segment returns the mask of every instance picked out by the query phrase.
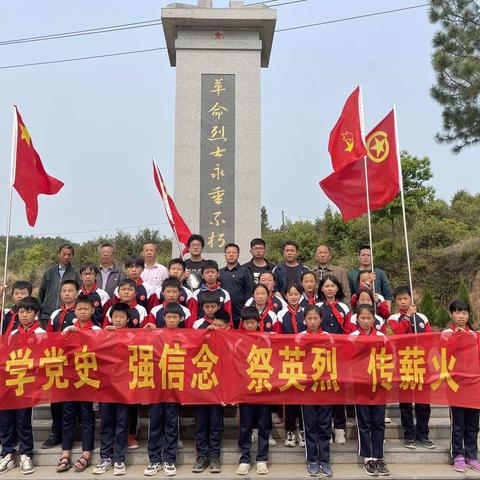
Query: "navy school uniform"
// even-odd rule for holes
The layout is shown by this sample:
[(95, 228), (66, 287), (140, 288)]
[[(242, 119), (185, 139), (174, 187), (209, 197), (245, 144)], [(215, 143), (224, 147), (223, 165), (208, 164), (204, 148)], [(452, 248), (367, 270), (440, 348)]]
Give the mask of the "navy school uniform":
[[(408, 441), (420, 440), (429, 438), (429, 423), (431, 412), (431, 406), (428, 404), (415, 403), (415, 411), (416, 425), (413, 416), (413, 407), (412, 403), (400, 403), (401, 424), (404, 431), (404, 438)], [(395, 334), (406, 334), (415, 332), (418, 334), (431, 332), (431, 328), (427, 316), (417, 312), (412, 320), (405, 312), (401, 311), (398, 313), (390, 316), (387, 322), (389, 328)]]
[(92, 320), (94, 324), (100, 327), (102, 326), (102, 322), (105, 314), (111, 305), (111, 301), (109, 296), (107, 292), (99, 288), (95, 284), (90, 291), (87, 291), (83, 285), (79, 293), (87, 296), (93, 301), (95, 310), (92, 316)]
[[(62, 450), (69, 450), (73, 449), (74, 433), (79, 411), (80, 412), (81, 420), (82, 451), (93, 451), (94, 447), (95, 419), (92, 402), (84, 401), (68, 401), (63, 403)], [(79, 323), (75, 318), (72, 326), (63, 329), (76, 327), (82, 330), (89, 330), (100, 331), (101, 329), (91, 321), (81, 327)]]
[(2, 330), (1, 335), (10, 335), (12, 331), (17, 329), (19, 324), (19, 323), (16, 305), (10, 309), (4, 309), (4, 313)]
[[(304, 319), (304, 308), (299, 304), (296, 309), (289, 306), (278, 313), (274, 329), (277, 333), (294, 334), (300, 333), (306, 330)], [(294, 432), (296, 429), (296, 421), (298, 417), (300, 431), (303, 431), (303, 419), (300, 405), (285, 405), (285, 430), (288, 432)]]
[[(151, 308), (155, 298), (155, 288), (149, 284), (144, 282), (140, 277), (136, 282), (136, 303), (144, 308), (148, 313)], [(114, 292), (113, 303), (118, 303), (120, 300), (118, 294), (118, 286)]]
[[(214, 457), (220, 457), (223, 416), (223, 406), (211, 404), (209, 405), (195, 405), (194, 409), (195, 421), (195, 435), (197, 455), (202, 455), (210, 459)], [(204, 318), (196, 320), (193, 326), (194, 329), (206, 329), (211, 324), (211, 320)]]
[[(384, 451), (385, 427), (385, 415), (386, 405), (355, 405), (356, 413), (359, 442), (359, 454), (367, 460), (374, 459), (383, 459)], [(373, 328), (369, 334), (360, 329), (355, 331), (350, 334), (352, 336), (386, 336), (381, 332)]]
[[(178, 303), (183, 306), (191, 310), (191, 306), (193, 297), (192, 291), (184, 286), (180, 288), (179, 294)], [(165, 303), (165, 298), (163, 294), (161, 287), (155, 293), (154, 306)]]
[[(129, 319), (128, 328), (140, 328), (145, 325), (147, 318), (147, 313), (146, 309), (135, 301), (134, 301), (129, 304), (130, 308), (129, 313)], [(111, 315), (110, 317), (111, 308), (109, 308), (105, 316), (103, 323), (103, 327), (105, 327), (112, 324)]]
[[(353, 328), (351, 325), (350, 319), (351, 315), (347, 305), (341, 302), (334, 302), (332, 305), (327, 302), (321, 302), (317, 303), (322, 312), (322, 319), (321, 326), (322, 330), (328, 333), (340, 334), (349, 333)], [(334, 428), (337, 429), (345, 430), (346, 428), (347, 417), (345, 405), (333, 405)], [(335, 308), (335, 312), (331, 309)]]
[[(32, 407), (28, 408), (3, 410), (0, 411), (0, 442), (2, 446), (1, 456), (2, 458), (9, 454), (15, 453), (17, 441), (19, 446), (18, 450), (21, 455), (33, 456), (34, 441), (33, 440), (32, 415)], [(32, 326), (26, 330), (19, 323), (18, 328), (12, 330), (11, 335), (30, 335), (42, 333), (47, 333), (43, 329), (38, 326), (37, 319)]]
[(238, 444), (241, 454), (239, 463), (251, 463), (252, 432), (253, 428), (258, 428), (258, 445), (256, 457), (256, 462), (268, 462), (269, 446), (269, 439), (272, 429), (271, 411), (269, 405), (249, 404), (240, 404), (239, 409), (240, 423)]
[(101, 424), (100, 429), (100, 457), (103, 459), (109, 458), (114, 462), (125, 462), (125, 457), (128, 443), (129, 423), (129, 405), (118, 403), (100, 403)]
[[(150, 323), (154, 324), (158, 328), (165, 328), (165, 322), (163, 314), (165, 304), (161, 304), (153, 308), (152, 309), (146, 320), (146, 323)], [(184, 319), (181, 320), (178, 326), (180, 328), (184, 328), (189, 321), (191, 314), (190, 310), (186, 307), (180, 304), (182, 308), (184, 315)]]
[(194, 291), (191, 306), (192, 307), (191, 314), (191, 322), (187, 322), (187, 327), (191, 327), (194, 321), (204, 315), (203, 306), (204, 301), (203, 300), (206, 292), (210, 292), (216, 296), (221, 307), (232, 317), (232, 306), (230, 296), (228, 292), (225, 289), (221, 288), (221, 283), (217, 282), (213, 287), (209, 287), (206, 285), (202, 285), (201, 287)]
[[(280, 298), (275, 295), (271, 295), (268, 300), (270, 306), (271, 305), (270, 309), (277, 315), (282, 310), (286, 308), (287, 308), (287, 304), (284, 300)], [(245, 306), (251, 306), (254, 302), (254, 301), (253, 297), (250, 297), (245, 304)]]
[(311, 305), (315, 305), (318, 301), (318, 299), (316, 295), (310, 296), (305, 292), (304, 292), (301, 297), (300, 301), (300, 305), (305, 308), (306, 306)]

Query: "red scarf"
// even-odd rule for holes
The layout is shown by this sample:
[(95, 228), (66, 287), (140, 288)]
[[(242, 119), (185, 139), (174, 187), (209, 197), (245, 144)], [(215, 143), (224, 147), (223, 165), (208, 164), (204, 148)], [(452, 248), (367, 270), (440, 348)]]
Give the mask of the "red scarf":
[(358, 330), (360, 335), (363, 336), (375, 336), (376, 334), (375, 328), (372, 326), (370, 333), (368, 333), (359, 326), (358, 325)]
[(212, 286), (208, 286), (207, 284), (208, 290), (213, 291), (220, 288), (221, 287), (221, 283), (222, 282), (218, 281)]
[(62, 305), (61, 309), (59, 316), (59, 327), (58, 331), (62, 331), (63, 324), (66, 316), (69, 312), (73, 311), (75, 307), (75, 305), (71, 306), (73, 307), (68, 308), (67, 309), (65, 305)]
[(288, 305), (287, 308), (291, 315), (292, 319), (292, 326), (295, 334), (299, 333), (298, 332), (298, 327), (296, 319), (296, 314), (297, 314), (299, 309), (299, 305), (296, 306), (295, 309)]
[(29, 327), (26, 330), (24, 327), (21, 323), (19, 323), (18, 328), (18, 333), (21, 335), (28, 335), (34, 333), (37, 328), (39, 327), (38, 322), (38, 320), (35, 320), (33, 324)]
[(82, 286), (81, 293), (85, 295), (89, 296), (93, 293), (94, 293), (97, 288), (97, 286), (95, 282), (91, 290), (89, 291), (88, 292), (83, 284)]
[(78, 320), (75, 324), (75, 327), (82, 330), (91, 330), (94, 325), (94, 323), (90, 320), (83, 325)]
[(344, 318), (340, 312), (337, 308), (338, 303), (336, 300), (332, 302), (331, 302), (327, 299), (325, 299), (325, 303), (330, 306), (330, 308), (338, 323), (342, 328), (344, 323)]
[(307, 334), (319, 334), (323, 333), (323, 330), (319, 327), (317, 331), (318, 332), (314, 332), (310, 331), (307, 327), (307, 330), (304, 332)]
[[(9, 336), (13, 330), (13, 327), (15, 323), (18, 314), (15, 310), (11, 309), (7, 313), (11, 313), (11, 316), (10, 321), (5, 331), (5, 336)], [(5, 317), (6, 314), (3, 316)]]
[(307, 300), (309, 305), (315, 305), (316, 303), (315, 294), (311, 295), (310, 295), (306, 292), (304, 293), (305, 297)]
[[(453, 330), (454, 331), (456, 331), (458, 327), (453, 323), (452, 322), (449, 326), (449, 328)], [(465, 332), (469, 333), (470, 332), (472, 331), (470, 329), (467, 323), (464, 328), (465, 328)]]
[(143, 284), (143, 281), (141, 277), (140, 277), (135, 281), (137, 286), (139, 286)]

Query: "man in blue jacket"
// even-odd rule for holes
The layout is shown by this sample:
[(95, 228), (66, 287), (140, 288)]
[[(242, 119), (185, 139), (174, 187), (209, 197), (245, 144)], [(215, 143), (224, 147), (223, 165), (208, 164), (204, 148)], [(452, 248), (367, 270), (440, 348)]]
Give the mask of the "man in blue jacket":
[(300, 283), (301, 276), (304, 272), (309, 271), (309, 268), (298, 262), (298, 244), (293, 241), (286, 241), (283, 246), (283, 251), (284, 261), (274, 268), (273, 272), (276, 282), (276, 291), (277, 291), (284, 295), (288, 284), (292, 282)]

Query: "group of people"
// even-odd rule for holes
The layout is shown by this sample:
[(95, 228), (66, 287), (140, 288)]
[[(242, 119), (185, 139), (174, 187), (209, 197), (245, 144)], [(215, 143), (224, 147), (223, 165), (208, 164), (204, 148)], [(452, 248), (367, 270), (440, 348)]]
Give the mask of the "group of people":
[[(239, 265), (240, 248), (234, 243), (225, 246), (225, 266), (220, 269), (217, 262), (203, 258), (204, 238), (193, 234), (188, 241), (190, 259), (174, 258), (165, 266), (157, 263), (155, 243), (146, 243), (141, 254), (127, 256), (122, 266), (115, 262), (115, 247), (108, 243), (99, 246), (99, 264), (85, 263), (77, 269), (73, 266), (74, 247), (63, 244), (58, 251), (58, 263), (45, 270), (36, 299), (32, 295), (33, 285), (26, 281), (16, 281), (11, 288), (11, 308), (5, 310), (2, 321), (2, 334), (6, 336), (86, 330), (140, 328), (240, 329), (247, 332), (267, 332), (273, 334), (338, 334), (358, 336), (415, 335), (430, 331), (429, 319), (417, 310), (408, 286), (399, 286), (392, 291), (384, 271), (371, 268), (371, 253), (368, 244), (358, 249), (359, 267), (349, 272), (331, 264), (331, 251), (327, 245), (319, 245), (315, 253), (316, 266), (312, 271), (298, 260), (298, 244), (286, 241), (283, 247), (284, 261), (277, 266), (266, 260), (266, 244), (260, 237), (251, 241), (251, 261)], [(254, 439), (258, 439), (255, 467), (258, 474), (268, 474), (269, 447), (277, 442), (271, 436), (273, 424), (285, 423), (285, 447), (305, 447), (308, 476), (333, 476), (330, 464), (330, 442), (345, 444), (347, 416), (345, 405), (288, 405), (282, 406), (239, 404), (239, 445), (241, 454), (236, 474), (245, 476), (252, 468), (251, 446)], [(52, 432), (41, 448), (61, 446), (62, 452), (56, 471), (84, 471), (90, 464), (94, 446), (95, 416), (92, 402), (51, 403)], [(139, 406), (119, 403), (101, 403), (100, 409), (100, 462), (92, 468), (95, 475), (112, 470), (115, 475), (126, 474), (126, 450), (138, 448), (137, 433)], [(163, 471), (166, 476), (175, 476), (177, 451), (181, 443), (179, 432), (180, 404), (164, 402), (149, 406), (148, 465), (143, 473), (149, 477)], [(25, 475), (34, 472), (31, 408), (0, 410), (0, 438), (1, 444), (0, 475), (17, 466), (17, 442), (21, 470)], [(364, 458), (363, 469), (370, 476), (390, 476), (384, 459), (385, 405), (355, 405), (355, 412), (359, 438), (359, 455)], [(220, 405), (194, 406), (196, 455), (192, 471), (218, 473), (222, 470), (220, 458), (224, 407)], [(479, 410), (451, 406), (452, 432), (452, 455), (455, 471), (464, 472), (468, 467), (480, 472), (477, 456), (477, 439), (479, 428)], [(430, 405), (401, 403), (400, 407), (405, 449), (436, 448), (429, 436)], [(466, 303), (456, 300), (449, 307), (451, 319), (450, 330), (460, 334), (476, 335), (469, 321), (470, 310)], [(82, 455), (74, 461), (72, 450), (77, 417), (81, 417)]]

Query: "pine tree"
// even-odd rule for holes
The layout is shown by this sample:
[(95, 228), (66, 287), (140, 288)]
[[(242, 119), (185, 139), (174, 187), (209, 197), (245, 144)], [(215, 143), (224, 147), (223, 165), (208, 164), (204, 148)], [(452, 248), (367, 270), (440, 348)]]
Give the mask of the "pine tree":
[(434, 304), (432, 293), (430, 288), (426, 287), (424, 290), (423, 295), (421, 301), (419, 305), (419, 312), (427, 316), (429, 322), (433, 325), (437, 325), (436, 316), (437, 318), (437, 311)]
[(437, 311), (436, 318), (436, 326), (441, 327), (439, 328), (444, 328), (449, 324), (450, 320), (450, 316), (448, 311), (446, 307), (442, 305)]

